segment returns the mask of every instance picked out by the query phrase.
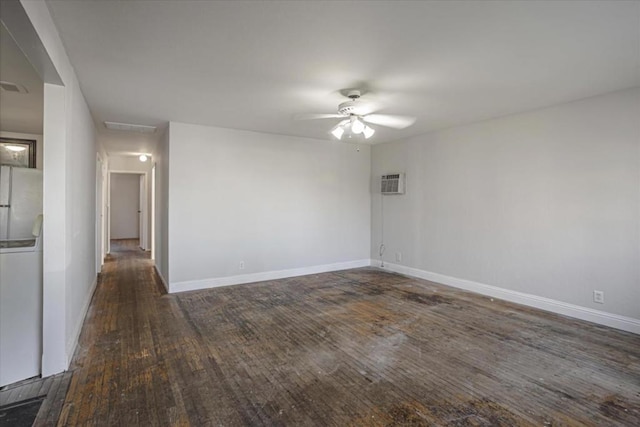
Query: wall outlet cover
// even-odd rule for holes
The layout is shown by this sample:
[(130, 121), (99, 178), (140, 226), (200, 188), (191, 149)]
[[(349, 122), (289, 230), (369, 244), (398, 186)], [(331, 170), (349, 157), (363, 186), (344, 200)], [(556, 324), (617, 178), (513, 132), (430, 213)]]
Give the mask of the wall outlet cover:
[(595, 303), (599, 303), (603, 304), (604, 302), (604, 292), (602, 291), (594, 290), (593, 293), (593, 299)]

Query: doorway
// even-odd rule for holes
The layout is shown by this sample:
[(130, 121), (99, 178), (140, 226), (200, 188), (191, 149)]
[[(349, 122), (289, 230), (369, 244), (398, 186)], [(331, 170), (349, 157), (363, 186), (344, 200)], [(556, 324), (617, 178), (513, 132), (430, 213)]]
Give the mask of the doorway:
[(141, 249), (146, 251), (150, 246), (148, 235), (149, 217), (147, 173), (122, 171), (109, 171), (108, 231), (109, 252), (111, 252), (111, 240), (133, 239), (137, 240)]

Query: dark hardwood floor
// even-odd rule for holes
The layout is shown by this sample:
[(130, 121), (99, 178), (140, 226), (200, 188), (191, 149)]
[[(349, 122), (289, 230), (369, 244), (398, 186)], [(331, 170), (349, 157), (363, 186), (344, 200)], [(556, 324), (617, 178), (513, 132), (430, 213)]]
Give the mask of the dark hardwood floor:
[(136, 242), (119, 242), (108, 260), (86, 320), (72, 368), (73, 374), (58, 425), (210, 425), (371, 426), (410, 425), (477, 426), (551, 425), (640, 426), (640, 336), (626, 333), (418, 280), (367, 268), (171, 295), (165, 294), (146, 254), (136, 248)]

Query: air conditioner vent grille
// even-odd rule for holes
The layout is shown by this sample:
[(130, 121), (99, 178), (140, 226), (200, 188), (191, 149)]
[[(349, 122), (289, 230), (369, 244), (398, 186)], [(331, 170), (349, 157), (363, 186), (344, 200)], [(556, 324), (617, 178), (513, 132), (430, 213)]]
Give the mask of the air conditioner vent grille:
[(398, 173), (396, 174), (392, 174), (382, 175), (381, 180), (381, 193), (389, 195), (396, 194), (405, 194), (405, 173)]

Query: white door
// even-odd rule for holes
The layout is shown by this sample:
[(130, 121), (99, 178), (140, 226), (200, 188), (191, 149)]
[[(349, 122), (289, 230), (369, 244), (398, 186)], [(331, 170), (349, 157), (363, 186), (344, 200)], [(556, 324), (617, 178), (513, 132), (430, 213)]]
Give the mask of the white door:
[(151, 255), (151, 259), (155, 260), (155, 202), (156, 180), (156, 166), (154, 165), (151, 172), (151, 187), (150, 194), (151, 200), (150, 207), (151, 205), (150, 222), (151, 226), (150, 227)]
[(4, 240), (8, 239), (8, 227), (10, 199), (9, 197), (10, 189), (10, 182), (11, 166), (0, 166), (0, 240)]
[(103, 166), (102, 159), (98, 153), (96, 164), (96, 271), (100, 273), (103, 262), (103, 232), (102, 234), (103, 210), (102, 208), (103, 204), (103, 176), (102, 172)]
[(139, 241), (139, 245), (141, 249), (146, 250), (146, 234), (144, 216), (146, 213), (146, 199), (145, 182), (144, 175), (141, 174), (139, 177), (139, 196), (138, 207)]

